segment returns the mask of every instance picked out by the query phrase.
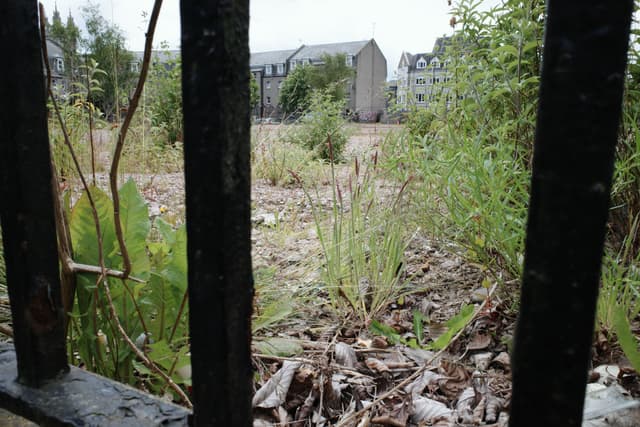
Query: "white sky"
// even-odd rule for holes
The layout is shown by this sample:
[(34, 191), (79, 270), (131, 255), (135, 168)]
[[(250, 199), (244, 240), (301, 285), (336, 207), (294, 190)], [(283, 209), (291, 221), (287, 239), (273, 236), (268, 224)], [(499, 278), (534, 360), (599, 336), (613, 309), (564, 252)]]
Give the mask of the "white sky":
[[(449, 25), (449, 6), (445, 0), (251, 0), (250, 47), (252, 52), (295, 48), (302, 44), (313, 44), (375, 39), (387, 60), (389, 80), (393, 76), (403, 50), (413, 53), (431, 51), (436, 38), (445, 34), (449, 35), (453, 32)], [(146, 21), (143, 17), (143, 12), (150, 13), (154, 0), (94, 0), (100, 5), (104, 18), (118, 25), (124, 31), (130, 50), (143, 50)], [(158, 47), (161, 41), (166, 41), (171, 48), (179, 48), (180, 40), (179, 0), (164, 0), (153, 45)], [(50, 19), (56, 3), (64, 23), (70, 11), (79, 27), (83, 29), (81, 9), (89, 0), (40, 0), (45, 6), (46, 14)], [(496, 4), (500, 0), (482, 0), (488, 4)]]

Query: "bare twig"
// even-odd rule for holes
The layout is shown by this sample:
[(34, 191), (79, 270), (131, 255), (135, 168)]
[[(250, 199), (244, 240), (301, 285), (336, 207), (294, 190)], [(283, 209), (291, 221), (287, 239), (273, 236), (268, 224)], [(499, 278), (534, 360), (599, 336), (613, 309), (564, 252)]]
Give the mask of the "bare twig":
[[(104, 274), (105, 277), (112, 277), (122, 279), (124, 279), (124, 274), (122, 271), (106, 268), (102, 272), (102, 268), (98, 266), (76, 263), (71, 260), (67, 262), (72, 272), (77, 273), (83, 273)], [(138, 283), (147, 283), (143, 280), (132, 276), (130, 276), (126, 279)]]
[(120, 202), (118, 192), (118, 180), (117, 175), (126, 136), (128, 130), (143, 90), (149, 66), (152, 50), (152, 46), (153, 38), (160, 10), (162, 4), (162, 0), (155, 0), (148, 27), (146, 34), (145, 46), (143, 60), (139, 78), (133, 96), (131, 97), (128, 110), (122, 125), (119, 131), (110, 171), (110, 187), (112, 195), (114, 211), (114, 224), (116, 233), (123, 262), (123, 271), (126, 279), (131, 271), (131, 262), (125, 242), (120, 217)]
[[(409, 376), (389, 390), (375, 398), (371, 403), (364, 408), (351, 414), (340, 421), (335, 427), (339, 427), (347, 425), (351, 425), (351, 421), (357, 417), (372, 409), (374, 405), (382, 401), (392, 395), (396, 393), (401, 389), (416, 379), (431, 367), (431, 363), (443, 354), (451, 344), (459, 338), (466, 328), (462, 328), (449, 342), (445, 347), (440, 350), (424, 363), (425, 364)], [(474, 320), (477, 315), (482, 312), (496, 288), (495, 284), (489, 292), (488, 297), (478, 308), (469, 322), (470, 323)]]

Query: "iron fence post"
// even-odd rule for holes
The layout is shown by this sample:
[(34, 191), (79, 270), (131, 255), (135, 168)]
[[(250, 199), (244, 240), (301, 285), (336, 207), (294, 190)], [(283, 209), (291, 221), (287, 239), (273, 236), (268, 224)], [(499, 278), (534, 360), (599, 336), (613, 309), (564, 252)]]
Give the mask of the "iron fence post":
[(630, 23), (633, 1), (573, 0), (548, 0), (539, 105), (534, 154), (531, 194), (527, 232), (520, 313), (516, 333), (513, 366), (513, 392), (510, 426), (580, 426), (592, 339), (617, 134), (621, 110)]

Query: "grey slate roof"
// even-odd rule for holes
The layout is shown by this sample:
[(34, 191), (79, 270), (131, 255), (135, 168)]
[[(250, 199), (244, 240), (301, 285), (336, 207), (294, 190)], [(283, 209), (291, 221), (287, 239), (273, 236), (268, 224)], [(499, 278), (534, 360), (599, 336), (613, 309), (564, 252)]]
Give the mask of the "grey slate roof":
[(294, 54), (298, 49), (291, 49), (287, 50), (282, 50), (262, 52), (251, 53), (250, 58), (250, 67), (258, 67), (263, 66), (267, 64), (278, 64), (280, 63), (285, 64), (290, 56)]
[(64, 54), (62, 48), (56, 43), (48, 39), (46, 40), (47, 48), (47, 53), (50, 58), (53, 57), (58, 57), (63, 58)]
[(305, 45), (290, 59), (295, 60), (300, 60), (304, 59), (319, 60), (324, 54), (331, 55), (341, 54), (352, 55), (356, 55), (372, 40), (362, 40), (364, 41), (359, 41), (325, 44), (309, 45)]

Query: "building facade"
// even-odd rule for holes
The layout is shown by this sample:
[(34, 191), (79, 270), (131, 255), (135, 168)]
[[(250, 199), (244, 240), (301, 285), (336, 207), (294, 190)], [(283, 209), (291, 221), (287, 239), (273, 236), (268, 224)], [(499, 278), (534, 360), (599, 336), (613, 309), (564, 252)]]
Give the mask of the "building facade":
[(317, 66), (323, 63), (322, 56), (344, 54), (347, 66), (354, 68), (354, 77), (347, 82), (347, 99), (346, 112), (352, 114), (362, 121), (376, 121), (385, 110), (385, 95), (384, 90), (386, 78), (386, 60), (374, 39), (361, 41), (312, 45), (303, 45), (296, 49), (266, 52), (252, 53), (250, 63), (251, 69), (260, 89), (260, 101), (253, 113), (255, 117), (263, 118), (282, 119), (282, 112), (279, 106), (279, 93), (286, 76), (298, 66)]
[(441, 100), (445, 97), (446, 102), (450, 101), (450, 87), (449, 83), (452, 77), (449, 62), (444, 55), (446, 46), (450, 44), (450, 37), (439, 37), (436, 42), (432, 52), (412, 54), (408, 52), (402, 52), (397, 71), (396, 105), (403, 111), (413, 106), (420, 108), (427, 108), (429, 104)]
[(56, 95), (64, 98), (70, 89), (68, 80), (65, 73), (65, 68), (64, 53), (62, 47), (53, 40), (47, 39), (46, 42), (47, 48), (48, 62), (51, 75), (51, 82), (53, 91)]

